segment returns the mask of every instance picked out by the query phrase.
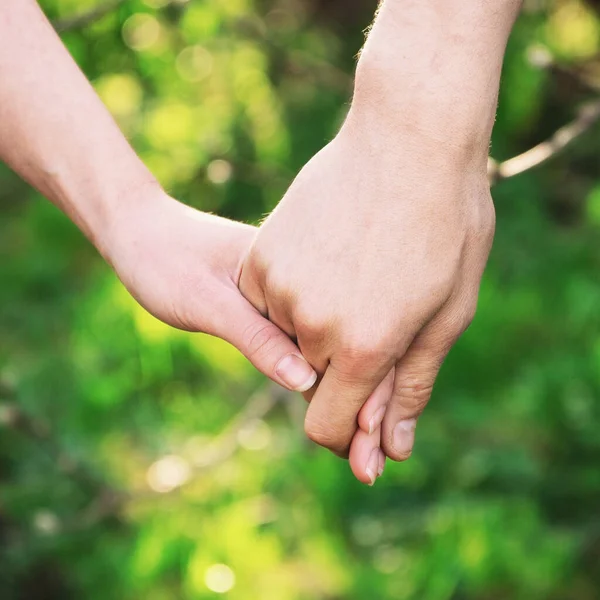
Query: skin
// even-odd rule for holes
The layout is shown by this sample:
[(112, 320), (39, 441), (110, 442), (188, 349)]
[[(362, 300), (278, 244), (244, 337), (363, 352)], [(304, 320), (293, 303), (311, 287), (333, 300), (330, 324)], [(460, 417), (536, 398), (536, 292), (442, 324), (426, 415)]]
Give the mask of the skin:
[(257, 233), (254, 228), (195, 211), (168, 197), (133, 151), (33, 0), (5, 0), (0, 16), (0, 158), (62, 209), (85, 233), (111, 265), (133, 296), (152, 314), (176, 328), (213, 334), (233, 343), (261, 372), (289, 389), (305, 392), (310, 403), (305, 428), (310, 438), (340, 455), (349, 455), (352, 470), (361, 481), (372, 484), (383, 469), (386, 455), (399, 461), (411, 454), (415, 421), (429, 398), (435, 376), (448, 350), (473, 317), (480, 278), (493, 236), (493, 209), (484, 172), (504, 47), (520, 2), (468, 0), (385, 0), (359, 63), (353, 105), (340, 134), (305, 167), (274, 214)]
[(354, 100), (347, 119), (336, 138), (303, 169), (275, 211), (262, 226), (242, 271), (240, 289), (258, 310), (294, 339), (319, 376), (318, 384), (305, 395), (310, 402), (304, 427), (310, 439), (349, 459), (358, 479), (372, 484), (384, 465), (384, 455), (400, 462), (412, 453), (416, 422), (430, 398), (436, 376), (448, 351), (469, 325), (475, 313), (480, 282), (493, 239), (495, 217), (487, 177), (487, 152), (495, 113), (501, 68), (507, 39), (521, 4), (517, 1), (445, 0), (384, 0), (358, 65)]
[(34, 0), (5, 0), (0, 13), (0, 158), (66, 213), (82, 230), (112, 266), (133, 296), (152, 314), (172, 326), (190, 331), (210, 333), (231, 342), (263, 373), (289, 390), (304, 391), (313, 385), (317, 376), (290, 338), (261, 315), (239, 292), (238, 283), (242, 263), (255, 236), (255, 228), (198, 212), (169, 197), (136, 155), (97, 96), (64, 47)]
[(223, 338), (235, 346), (265, 375), (290, 390), (303, 391), (310, 389), (317, 376), (292, 340), (256, 310), (240, 292), (238, 286), (242, 265), (256, 234), (255, 228), (196, 211), (169, 197), (136, 155), (93, 90), (68, 53), (34, 0), (6, 0), (0, 12), (0, 158), (68, 215), (87, 236), (113, 268), (132, 295), (152, 314), (169, 325), (192, 332), (203, 332)]

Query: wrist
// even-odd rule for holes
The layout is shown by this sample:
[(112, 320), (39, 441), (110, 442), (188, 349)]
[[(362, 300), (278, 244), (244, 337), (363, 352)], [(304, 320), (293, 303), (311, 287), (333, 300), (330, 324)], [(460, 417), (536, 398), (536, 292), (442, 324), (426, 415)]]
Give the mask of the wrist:
[[(154, 177), (133, 153), (126, 153), (120, 162), (108, 161), (106, 156), (94, 157), (91, 165), (87, 159), (76, 164), (77, 169), (67, 161), (58, 161), (48, 164), (42, 163), (38, 177), (33, 182), (43, 193), (63, 210), (86, 236), (108, 262), (112, 263), (113, 246), (122, 235), (121, 223), (127, 214), (132, 213), (137, 205), (147, 201), (162, 192), (160, 186)], [(108, 164), (112, 165), (110, 169), (104, 167)]]
[(360, 140), (380, 140), (392, 148), (411, 140), (416, 147), (411, 147), (413, 151), (422, 150), (425, 156), (431, 159), (437, 155), (444, 155), (449, 159), (468, 159), (485, 167), (487, 160), (492, 129), (494, 125), (498, 90), (491, 90), (487, 96), (466, 97), (460, 98), (447, 93), (443, 85), (436, 85), (432, 80), (421, 83), (416, 75), (400, 75), (395, 69), (380, 63), (372, 70), (364, 63), (365, 69), (357, 73), (353, 100), (344, 127), (353, 130)]
[(133, 180), (127, 185), (110, 195), (102, 204), (102, 218), (95, 221), (90, 239), (104, 259), (118, 272), (122, 263), (129, 260), (130, 254), (135, 253), (139, 240), (143, 238), (150, 224), (157, 225), (156, 221), (160, 220), (165, 208), (175, 202), (149, 173), (147, 177)]
[(384, 0), (358, 64), (353, 103), (349, 118), (391, 131), (419, 133), (433, 142), (452, 148), (478, 149), (486, 156), (494, 120), (503, 58), (507, 40), (521, 4), (520, 0), (498, 0), (492, 4), (478, 0), (427, 0)]

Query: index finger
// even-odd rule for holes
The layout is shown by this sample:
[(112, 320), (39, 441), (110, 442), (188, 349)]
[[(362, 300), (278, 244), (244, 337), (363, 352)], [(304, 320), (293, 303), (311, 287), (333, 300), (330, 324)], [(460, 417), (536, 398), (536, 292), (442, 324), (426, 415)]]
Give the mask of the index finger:
[(332, 357), (329, 366), (315, 392), (306, 414), (305, 429), (307, 436), (312, 440), (341, 456), (347, 456), (351, 441), (358, 428), (358, 413), (371, 395), (387, 375), (394, 361), (380, 361), (376, 363), (368, 358), (352, 359), (345, 357), (338, 358)]

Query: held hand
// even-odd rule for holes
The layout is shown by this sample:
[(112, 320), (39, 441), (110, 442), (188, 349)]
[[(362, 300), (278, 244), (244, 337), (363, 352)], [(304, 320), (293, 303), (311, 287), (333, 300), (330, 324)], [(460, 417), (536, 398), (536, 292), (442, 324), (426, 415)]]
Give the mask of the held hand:
[(316, 375), (289, 337), (261, 315), (239, 292), (238, 283), (242, 261), (256, 234), (255, 228), (199, 212), (172, 199), (162, 192), (151, 191), (141, 203), (129, 202), (112, 227), (106, 246), (109, 250), (107, 257), (130, 292), (150, 313), (171, 326), (188, 331), (206, 333), (223, 338), (235, 346), (262, 372), (276, 382), (291, 390), (304, 392), (314, 384)]
[(340, 455), (350, 454), (351, 465), (358, 479), (370, 484), (383, 466), (383, 453), (395, 460), (406, 460), (412, 451), (416, 421), (429, 400), (437, 373), (448, 351), (470, 323), (475, 312), (480, 280), (490, 251), (494, 229), (494, 211), (486, 175), (486, 148), (442, 148), (416, 133), (400, 136), (365, 122), (351, 114), (339, 135), (304, 168), (278, 207), (261, 228), (240, 276), (240, 289), (258, 310), (295, 340), (307, 360), (320, 374), (319, 386), (306, 395), (310, 401), (305, 424), (307, 436)]

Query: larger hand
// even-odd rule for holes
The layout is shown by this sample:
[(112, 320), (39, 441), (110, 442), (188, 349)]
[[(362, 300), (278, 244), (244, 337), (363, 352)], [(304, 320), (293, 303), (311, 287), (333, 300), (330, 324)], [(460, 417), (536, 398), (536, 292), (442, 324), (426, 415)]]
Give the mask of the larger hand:
[(429, 399), (437, 373), (448, 350), (473, 318), (481, 275), (494, 237), (494, 214), (486, 174), (487, 151), (495, 113), (502, 61), (507, 39), (522, 2), (518, 0), (499, 0), (493, 3), (464, 0), (449, 3), (444, 0), (383, 0), (358, 66), (354, 98), (349, 117), (337, 138), (306, 166), (274, 214), (265, 222), (241, 277), (241, 290), (264, 314), (298, 340), (301, 350), (322, 376), (306, 416), (306, 431), (311, 438), (339, 453), (346, 453), (358, 424), (363, 431), (357, 431), (350, 449), (351, 466), (360, 479), (371, 482), (382, 465), (379, 444), (394, 460), (406, 459), (412, 450), (416, 420)]
[[(493, 239), (494, 213), (487, 182), (485, 145), (480, 151), (439, 148), (423, 135), (399, 137), (384, 130), (378, 131), (351, 116), (338, 136), (304, 168), (276, 210), (263, 225), (241, 274), (241, 290), (253, 304), (289, 335), (296, 338), (303, 354), (322, 377), (306, 415), (306, 432), (310, 438), (340, 454), (347, 453), (356, 429), (360, 409), (393, 369), (395, 376), (391, 395), (378, 391), (379, 400), (370, 402), (371, 413), (390, 400), (382, 427), (381, 444), (386, 454), (399, 461), (407, 458), (412, 451), (415, 422), (429, 399), (436, 376), (446, 354), (474, 316), (480, 280)], [(379, 430), (375, 431), (358, 452), (368, 460), (364, 446), (379, 447)], [(354, 471), (364, 481), (364, 466), (353, 464)]]

